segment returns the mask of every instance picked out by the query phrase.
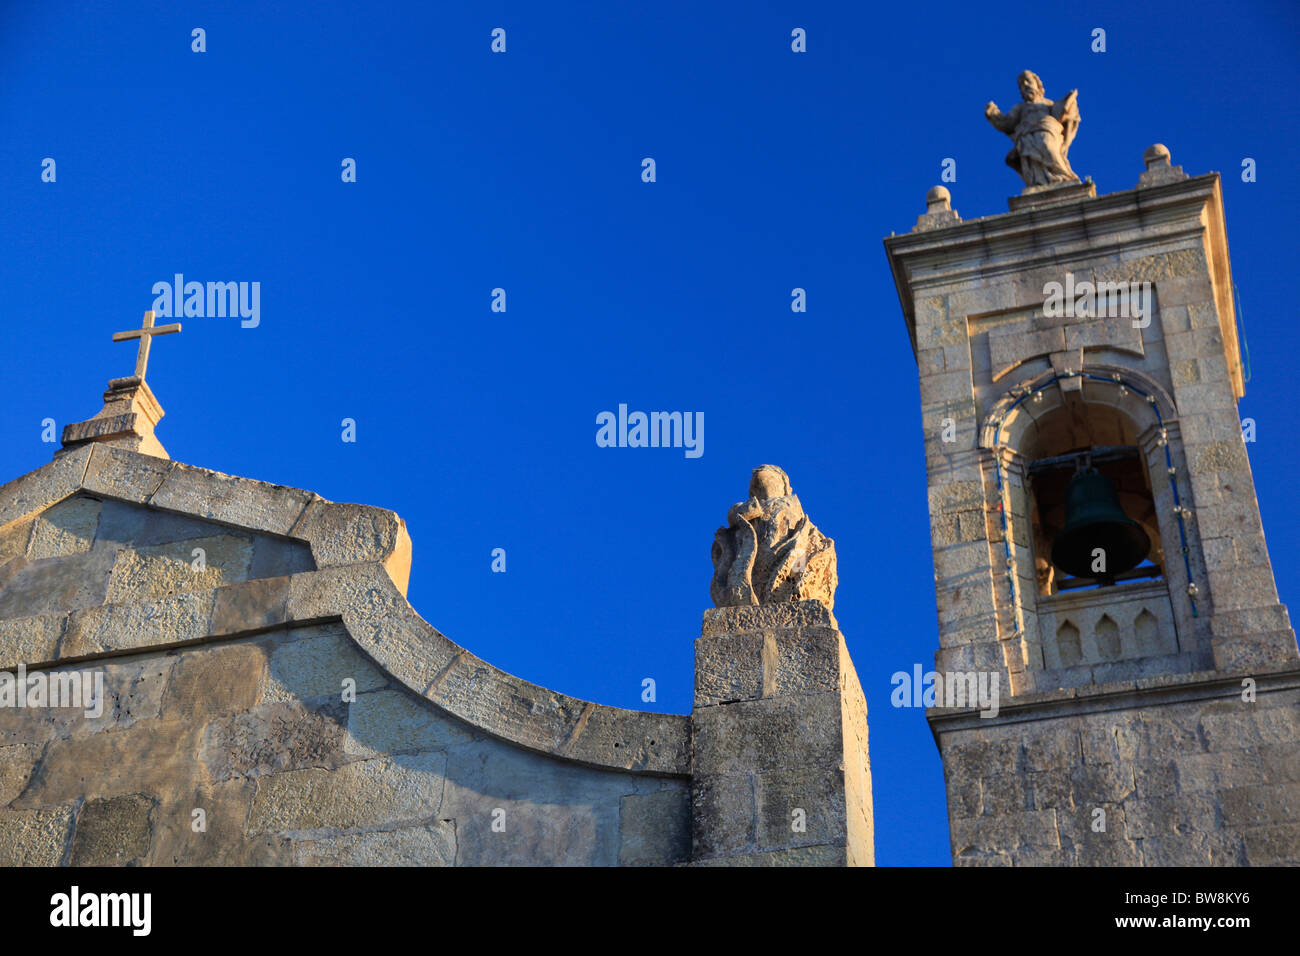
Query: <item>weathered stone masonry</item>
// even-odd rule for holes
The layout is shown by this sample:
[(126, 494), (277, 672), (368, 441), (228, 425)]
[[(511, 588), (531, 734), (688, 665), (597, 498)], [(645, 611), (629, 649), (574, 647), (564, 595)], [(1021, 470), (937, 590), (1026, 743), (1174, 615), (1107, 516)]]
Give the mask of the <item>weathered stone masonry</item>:
[[(727, 702), (712, 698), (694, 717), (703, 752), (693, 750), (693, 717), (621, 710), (567, 697), (506, 674), (453, 643), (424, 621), (405, 599), (411, 548), (402, 520), (384, 509), (330, 503), (310, 493), (170, 462), (151, 434), (155, 416), (127, 416), (89, 441), (80, 428), (52, 463), (0, 488), (0, 670), (103, 672), (107, 700), (98, 718), (76, 709), (0, 709), (0, 864), (471, 865), (512, 864), (623, 865), (869, 863), (872, 855), (864, 703), (830, 612), (811, 601), (816, 645), (765, 652), (766, 682), (739, 690), (759, 708), (780, 708), (786, 724), (712, 721)], [(710, 780), (761, 779), (762, 827), (735, 821), (699, 796)], [(718, 687), (734, 664), (709, 659), (698, 680)], [(843, 730), (854, 766), (848, 803), (840, 740)], [(745, 641), (764, 620), (756, 607), (737, 631)], [(791, 808), (807, 810), (807, 827), (791, 829)]]
[[(919, 366), (939, 622), (938, 671), (992, 670), (1009, 691), (993, 719), (969, 710), (935, 708), (928, 715), (945, 767), (953, 859), (956, 864), (1148, 865), (1300, 863), (1300, 656), (1286, 610), (1277, 595), (1235, 402), (1244, 392), (1218, 174), (1188, 177), (1155, 145), (1136, 189), (1098, 197), (1091, 183), (1034, 191), (1012, 198), (1010, 213), (963, 222), (937, 187), (912, 233), (884, 240)], [(1162, 573), (1147, 582), (1059, 593), (1044, 581), (1036, 462), (1091, 445), (1135, 448), (1131, 503), (1141, 508)], [(1046, 286), (1070, 274), (1075, 281), (1150, 283), (1155, 307), (1147, 325), (1126, 318), (1049, 316), (1044, 308)]]

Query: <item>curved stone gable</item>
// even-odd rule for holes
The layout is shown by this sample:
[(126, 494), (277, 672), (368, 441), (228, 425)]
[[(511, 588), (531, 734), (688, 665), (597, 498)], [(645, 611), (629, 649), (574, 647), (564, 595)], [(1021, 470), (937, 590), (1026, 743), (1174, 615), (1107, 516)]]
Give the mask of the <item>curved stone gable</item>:
[(0, 668), (47, 665), (228, 639), (288, 625), (341, 620), (359, 649), (406, 688), (489, 735), (553, 757), (596, 767), (678, 776), (689, 775), (690, 718), (619, 709), (559, 694), (501, 671), (445, 637), (421, 618), (405, 598), (412, 549), (403, 522), (392, 512), (368, 506), (331, 503), (307, 491), (231, 476), (98, 443), (60, 454), (53, 462), (0, 488), (0, 541), (21, 536), (23, 524), (75, 494), (121, 501), (248, 531), (302, 541), (308, 545), (318, 570), (249, 580), (132, 603), (106, 604), (59, 613), (0, 619)]

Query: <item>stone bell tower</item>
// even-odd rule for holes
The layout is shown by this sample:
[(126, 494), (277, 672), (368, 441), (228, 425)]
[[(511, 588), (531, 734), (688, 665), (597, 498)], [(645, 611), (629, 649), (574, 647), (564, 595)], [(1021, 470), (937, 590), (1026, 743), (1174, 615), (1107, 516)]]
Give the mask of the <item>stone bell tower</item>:
[[(1152, 146), (1135, 188), (1102, 196), (1073, 173), (1065, 156), (1080, 118), (1074, 92), (1057, 103), (1045, 99), (1037, 76), (1021, 74), (1022, 103), (1004, 115), (990, 102), (985, 116), (1015, 143), (1007, 161), (1027, 183), (1007, 213), (962, 222), (943, 187), (934, 187), (912, 232), (884, 240), (918, 364), (938, 606), (937, 699), (928, 716), (945, 768), (953, 859), (957, 865), (1238, 865), (1300, 862), (1300, 658), (1285, 606), (1279, 603), (1236, 405), (1244, 392), (1219, 176), (1185, 174), (1162, 145)], [(1091, 501), (1146, 537), (1145, 557), (1106, 555), (1094, 522), (1079, 532), (1092, 565), (1065, 570), (1053, 558), (1075, 475), (1090, 468), (1108, 493)], [(949, 692), (973, 673), (997, 680), (1000, 707), (979, 709)]]

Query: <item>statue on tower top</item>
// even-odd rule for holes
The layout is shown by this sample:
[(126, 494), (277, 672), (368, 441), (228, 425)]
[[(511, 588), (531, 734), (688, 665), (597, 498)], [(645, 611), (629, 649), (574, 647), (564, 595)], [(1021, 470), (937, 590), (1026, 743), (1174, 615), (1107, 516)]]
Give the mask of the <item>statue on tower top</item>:
[(1014, 145), (1006, 157), (1006, 163), (1020, 174), (1027, 188), (1044, 187), (1081, 182), (1070, 166), (1067, 156), (1069, 148), (1074, 139), (1080, 120), (1077, 104), (1077, 90), (1071, 90), (1059, 103), (1045, 98), (1042, 80), (1033, 71), (1025, 70), (1017, 79), (1023, 101), (1004, 114), (992, 100), (985, 106), (985, 116), (994, 127), (1012, 138)]

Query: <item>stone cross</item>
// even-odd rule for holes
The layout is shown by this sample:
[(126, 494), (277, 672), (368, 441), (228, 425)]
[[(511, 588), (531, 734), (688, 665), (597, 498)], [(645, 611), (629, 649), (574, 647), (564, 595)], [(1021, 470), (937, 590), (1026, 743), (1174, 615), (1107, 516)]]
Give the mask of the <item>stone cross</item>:
[(182, 328), (180, 322), (154, 327), (155, 313), (151, 310), (144, 313), (142, 328), (133, 330), (114, 333), (111, 340), (118, 342), (139, 338), (140, 342), (138, 348), (134, 378), (144, 381), (152, 336), (181, 332)]

